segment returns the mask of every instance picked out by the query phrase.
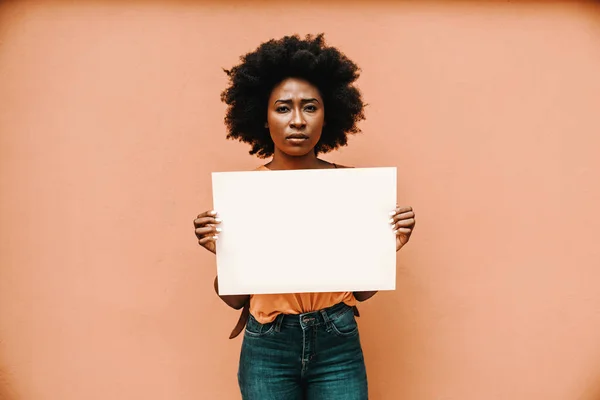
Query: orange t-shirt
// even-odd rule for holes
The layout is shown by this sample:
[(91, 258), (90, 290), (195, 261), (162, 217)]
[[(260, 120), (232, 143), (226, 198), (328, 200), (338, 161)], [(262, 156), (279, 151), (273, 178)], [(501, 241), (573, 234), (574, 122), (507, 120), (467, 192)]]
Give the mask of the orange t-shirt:
[[(277, 294), (262, 294), (250, 296), (250, 312), (257, 321), (263, 324), (271, 322), (280, 314), (299, 314), (318, 310), (329, 307), (342, 302), (352, 307), (356, 305), (357, 301), (352, 292), (324, 292), (322, 293)], [(255, 170), (266, 171), (270, 171), (264, 165)]]

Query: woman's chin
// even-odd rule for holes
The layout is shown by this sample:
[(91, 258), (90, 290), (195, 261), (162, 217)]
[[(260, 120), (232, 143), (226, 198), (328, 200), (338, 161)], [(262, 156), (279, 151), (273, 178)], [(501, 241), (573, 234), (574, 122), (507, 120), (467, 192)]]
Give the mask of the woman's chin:
[(314, 148), (296, 146), (292, 147), (287, 147), (283, 149), (279, 149), (288, 156), (295, 157), (303, 157), (313, 152)]

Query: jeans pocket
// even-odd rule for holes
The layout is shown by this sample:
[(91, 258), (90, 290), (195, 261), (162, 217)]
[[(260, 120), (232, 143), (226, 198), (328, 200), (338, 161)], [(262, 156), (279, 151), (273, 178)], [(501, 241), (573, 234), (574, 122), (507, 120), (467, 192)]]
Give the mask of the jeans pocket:
[(358, 326), (354, 315), (352, 309), (348, 309), (348, 310), (338, 315), (331, 318), (332, 331), (338, 336), (343, 337), (350, 337), (354, 336), (358, 334)]
[(274, 327), (274, 322), (263, 324), (259, 323), (250, 313), (245, 329), (245, 334), (249, 336), (258, 337), (266, 335), (272, 332)]

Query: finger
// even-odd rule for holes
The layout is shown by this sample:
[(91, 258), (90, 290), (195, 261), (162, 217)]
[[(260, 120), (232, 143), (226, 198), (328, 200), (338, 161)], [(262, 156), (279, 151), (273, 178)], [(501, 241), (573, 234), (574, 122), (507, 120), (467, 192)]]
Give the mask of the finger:
[(398, 214), (391, 218), (396, 222), (400, 220), (408, 219), (413, 218), (415, 217), (415, 213), (412, 211), (407, 211), (409, 212), (405, 212)]
[(394, 224), (395, 229), (397, 229), (403, 227), (408, 227), (412, 228), (413, 227), (415, 223), (415, 219), (413, 218), (409, 218), (411, 219), (401, 220)]
[(408, 228), (400, 228), (398, 229), (393, 232), (397, 235), (403, 234), (406, 235), (410, 235), (410, 234), (412, 231), (412, 229)]
[(217, 212), (214, 210), (210, 210), (208, 211), (207, 211), (198, 215), (197, 218), (212, 217), (213, 217), (217, 216)]
[(218, 241), (218, 235), (213, 235), (215, 236), (206, 236), (198, 240), (198, 243), (203, 246), (210, 242), (216, 242), (217, 239)]
[(413, 211), (413, 208), (409, 206), (401, 207), (397, 205), (396, 204), (396, 208), (391, 212), (390, 211), (390, 215), (394, 215), (407, 212)]
[(208, 224), (220, 224), (222, 221), (222, 219), (213, 217), (201, 217), (194, 220), (194, 225), (196, 228), (204, 226)]
[(221, 228), (219, 228), (212, 226), (206, 226), (204, 227), (195, 229), (195, 233), (196, 235), (199, 239), (203, 236), (210, 235), (217, 235), (221, 232)]

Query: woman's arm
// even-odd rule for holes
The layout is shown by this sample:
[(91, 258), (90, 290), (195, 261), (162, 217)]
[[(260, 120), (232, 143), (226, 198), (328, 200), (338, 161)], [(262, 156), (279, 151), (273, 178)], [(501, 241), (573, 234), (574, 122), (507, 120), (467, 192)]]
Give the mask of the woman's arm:
[(237, 310), (238, 310), (244, 307), (245, 303), (249, 300), (250, 296), (248, 295), (226, 295), (220, 296), (218, 290), (218, 276), (215, 276), (214, 283), (214, 289), (217, 295), (229, 306)]
[(367, 300), (374, 296), (377, 292), (378, 291), (359, 291), (357, 292), (353, 292), (355, 298), (360, 302), (366, 301)]
[[(217, 240), (220, 229), (216, 226), (221, 223), (221, 221), (214, 210), (210, 210), (201, 214), (194, 220), (195, 234), (201, 246), (202, 246), (212, 253), (216, 255), (216, 246), (215, 241)], [(229, 306), (238, 310), (244, 307), (250, 296), (248, 295), (219, 295), (218, 288), (218, 276), (215, 276), (214, 283), (214, 289), (217, 295)]]
[[(394, 231), (396, 236), (396, 251), (399, 251), (409, 240), (415, 225), (415, 214), (412, 207), (404, 207), (402, 208), (398, 207), (393, 214), (394, 214), (390, 222), (394, 227)], [(360, 302), (366, 301), (375, 295), (378, 291), (359, 291), (354, 293), (355, 298)]]
[[(362, 302), (367, 300), (374, 296), (377, 292), (378, 291), (356, 291), (358, 292), (353, 292), (353, 294), (357, 301)], [(354, 168), (352, 167), (347, 166), (337, 164), (337, 165), (334, 166), (337, 168)]]

